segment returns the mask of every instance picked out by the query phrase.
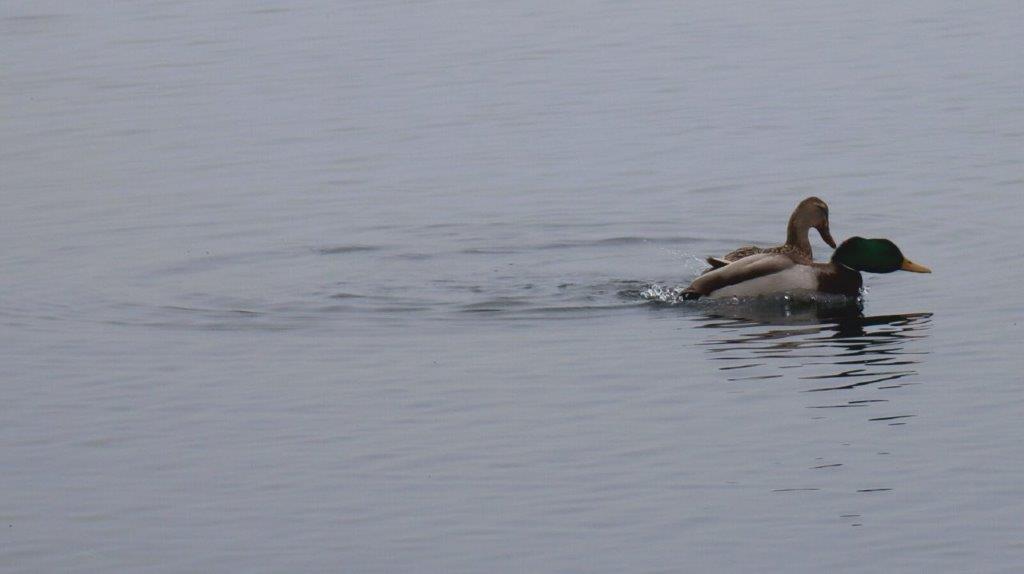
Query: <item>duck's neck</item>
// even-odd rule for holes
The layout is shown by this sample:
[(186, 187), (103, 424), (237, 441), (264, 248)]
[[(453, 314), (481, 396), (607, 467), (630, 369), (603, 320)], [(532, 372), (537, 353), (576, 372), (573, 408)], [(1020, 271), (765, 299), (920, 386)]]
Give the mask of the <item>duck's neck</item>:
[(862, 276), (858, 271), (839, 263), (834, 258), (827, 264), (819, 264), (822, 271), (818, 277), (818, 290), (825, 293), (839, 294), (854, 297), (858, 296), (863, 283)]
[(786, 245), (794, 246), (808, 253), (811, 253), (811, 246), (808, 238), (810, 225), (798, 212), (792, 214), (787, 227), (787, 234)]

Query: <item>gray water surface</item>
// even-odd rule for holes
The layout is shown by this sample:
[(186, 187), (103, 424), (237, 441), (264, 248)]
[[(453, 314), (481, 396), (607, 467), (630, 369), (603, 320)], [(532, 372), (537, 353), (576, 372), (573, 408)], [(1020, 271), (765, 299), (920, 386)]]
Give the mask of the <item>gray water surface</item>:
[[(18, 1), (0, 6), (0, 192), (3, 198), (0, 259), (0, 564), (9, 572), (1018, 572), (1024, 557), (1024, 488), (1021, 219), (1024, 214), (1024, 9), (1020, 3), (701, 4), (534, 2), (138, 2), (117, 6)], [(834, 236), (889, 237), (934, 274), (868, 275), (863, 309), (812, 309), (773, 301), (755, 305), (668, 304), (662, 294), (689, 283), (703, 268), (701, 259), (746, 244), (778, 244), (793, 205), (810, 194), (829, 202)], [(819, 260), (831, 251), (814, 237)]]

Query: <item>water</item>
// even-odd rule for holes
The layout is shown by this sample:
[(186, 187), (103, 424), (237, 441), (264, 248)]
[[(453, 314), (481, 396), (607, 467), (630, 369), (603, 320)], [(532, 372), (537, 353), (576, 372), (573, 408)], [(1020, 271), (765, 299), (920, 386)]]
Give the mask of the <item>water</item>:
[[(35, 2), (11, 3), (0, 9), (2, 245), (0, 457), (0, 559), (5, 571), (690, 572), (914, 572), (929, 571), (1015, 572), (1024, 558), (1021, 319), (1024, 116), (1020, 3), (749, 7), (530, 1), (505, 5), (463, 2), (139, 3), (117, 7)], [(833, 234), (889, 237), (934, 274), (870, 275), (863, 311), (807, 308), (775, 301), (752, 306), (656, 303), (641, 293), (684, 286), (701, 271), (700, 258), (749, 243), (778, 244), (792, 206), (812, 193), (830, 202)], [(817, 258), (830, 251), (814, 237)]]

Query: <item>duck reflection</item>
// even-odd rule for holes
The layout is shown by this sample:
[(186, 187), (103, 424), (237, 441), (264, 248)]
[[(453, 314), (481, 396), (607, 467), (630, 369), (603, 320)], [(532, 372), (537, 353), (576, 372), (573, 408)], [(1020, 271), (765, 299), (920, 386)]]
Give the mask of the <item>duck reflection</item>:
[[(928, 336), (932, 313), (916, 313), (864, 316), (860, 303), (839, 307), (810, 305), (798, 308), (790, 306), (724, 306), (708, 310), (708, 314), (700, 319), (700, 327), (714, 331), (704, 343), (713, 360), (721, 362), (720, 369), (728, 374), (728, 381), (753, 381), (794, 376), (801, 384), (801, 391), (812, 392), (891, 389), (914, 383), (906, 379), (918, 373), (914, 368), (926, 353), (913, 342)], [(859, 397), (841, 404), (820, 405), (813, 408), (858, 407), (885, 400), (865, 399)], [(903, 415), (892, 420), (911, 416)]]
[[(795, 307), (778, 301), (753, 307), (745, 305), (706, 306), (696, 321), (706, 332), (702, 345), (726, 378), (731, 391), (743, 394), (771, 386), (770, 394), (780, 398), (780, 404), (792, 404), (808, 417), (805, 421), (830, 421), (826, 429), (790, 420), (791, 435), (779, 435), (790, 447), (774, 452), (774, 457), (793, 461), (797, 467), (774, 467), (768, 482), (773, 493), (797, 493), (827, 491), (872, 496), (893, 490), (890, 471), (900, 466), (888, 443), (894, 435), (878, 431), (877, 425), (900, 428), (916, 417), (907, 398), (906, 385), (916, 385), (917, 366), (926, 358), (932, 313), (917, 313), (865, 316), (861, 305)], [(852, 526), (863, 526), (866, 509), (839, 494), (830, 501), (842, 509), (838, 519)], [(797, 392), (803, 401), (778, 396), (788, 392)], [(806, 438), (799, 433), (818, 428), (819, 434)], [(877, 455), (885, 458), (885, 463), (873, 463)]]

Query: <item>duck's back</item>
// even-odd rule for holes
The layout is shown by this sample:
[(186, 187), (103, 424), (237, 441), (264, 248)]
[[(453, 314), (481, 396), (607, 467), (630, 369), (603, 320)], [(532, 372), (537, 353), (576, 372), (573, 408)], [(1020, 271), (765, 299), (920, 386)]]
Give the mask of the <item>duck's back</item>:
[(776, 254), (781, 254), (786, 255), (799, 264), (810, 264), (812, 261), (812, 253), (795, 245), (786, 244), (768, 248), (762, 248), (755, 246), (747, 246), (739, 248), (725, 255), (723, 259), (730, 262), (736, 261), (748, 256), (761, 253)]

